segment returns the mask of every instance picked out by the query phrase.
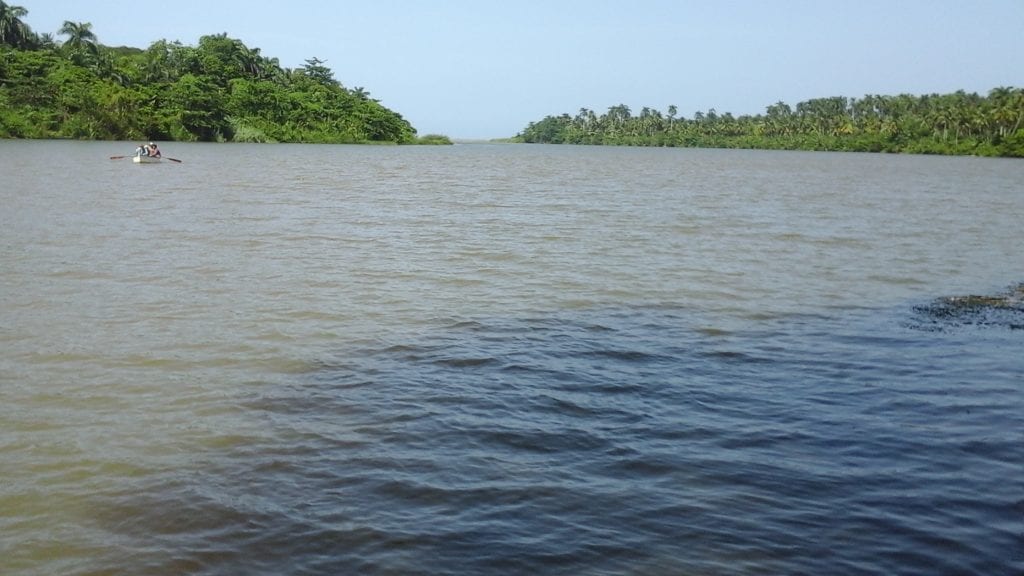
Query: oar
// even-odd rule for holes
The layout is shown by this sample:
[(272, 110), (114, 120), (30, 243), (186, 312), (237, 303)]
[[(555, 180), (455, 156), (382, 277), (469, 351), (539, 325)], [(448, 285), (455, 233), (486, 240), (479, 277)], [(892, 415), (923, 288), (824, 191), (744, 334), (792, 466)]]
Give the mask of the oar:
[[(165, 157), (161, 156), (161, 158), (169, 160), (173, 162), (180, 163), (182, 163), (182, 161), (178, 159), (167, 157)], [(110, 159), (113, 160), (122, 159), (131, 156), (111, 156)]]

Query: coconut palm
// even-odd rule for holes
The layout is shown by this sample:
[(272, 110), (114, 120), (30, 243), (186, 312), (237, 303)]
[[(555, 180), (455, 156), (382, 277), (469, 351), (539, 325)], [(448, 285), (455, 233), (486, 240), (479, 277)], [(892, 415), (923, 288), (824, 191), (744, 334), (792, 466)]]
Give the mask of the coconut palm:
[(28, 26), (20, 19), (27, 15), (28, 11), (24, 8), (20, 6), (11, 6), (0, 0), (0, 45), (8, 45), (17, 48), (24, 48), (30, 46), (34, 40), (34, 36)]
[(42, 49), (49, 49), (51, 50), (56, 48), (57, 44), (52, 33), (41, 33), (36, 36), (35, 43), (36, 47)]
[(77, 23), (66, 20), (58, 31), (58, 34), (68, 36), (68, 40), (63, 45), (74, 52), (83, 51), (94, 54), (97, 52), (97, 36), (91, 30), (93, 24), (86, 22), (81, 22)]
[(989, 92), (988, 99), (991, 108), (989, 112), (990, 119), (996, 128), (1000, 137), (1004, 137), (1015, 132), (1020, 125), (1024, 112), (1022, 108), (1021, 91), (1010, 87), (996, 87)]

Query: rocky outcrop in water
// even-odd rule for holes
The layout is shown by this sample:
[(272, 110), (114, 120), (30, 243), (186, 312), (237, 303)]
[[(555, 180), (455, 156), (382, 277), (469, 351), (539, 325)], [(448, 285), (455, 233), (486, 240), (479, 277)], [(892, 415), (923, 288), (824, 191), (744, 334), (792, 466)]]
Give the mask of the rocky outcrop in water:
[(1005, 293), (997, 295), (972, 295), (943, 297), (928, 305), (916, 307), (916, 311), (922, 316), (922, 327), (940, 329), (947, 327), (968, 325), (1002, 327), (1013, 329), (1024, 329), (1024, 282), (1014, 287)]

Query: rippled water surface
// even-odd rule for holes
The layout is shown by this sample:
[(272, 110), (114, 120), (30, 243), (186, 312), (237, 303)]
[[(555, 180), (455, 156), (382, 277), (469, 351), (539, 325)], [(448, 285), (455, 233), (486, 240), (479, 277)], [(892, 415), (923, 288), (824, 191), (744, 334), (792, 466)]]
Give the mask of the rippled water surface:
[(165, 153), (183, 162), (141, 166), (107, 157), (131, 152), (133, 143), (0, 142), (0, 575), (177, 574), (1021, 574), (1024, 570), (1024, 309), (1017, 298), (1024, 275), (1024, 163), (1009, 160), (816, 153), (491, 145), (408, 147), (167, 144)]

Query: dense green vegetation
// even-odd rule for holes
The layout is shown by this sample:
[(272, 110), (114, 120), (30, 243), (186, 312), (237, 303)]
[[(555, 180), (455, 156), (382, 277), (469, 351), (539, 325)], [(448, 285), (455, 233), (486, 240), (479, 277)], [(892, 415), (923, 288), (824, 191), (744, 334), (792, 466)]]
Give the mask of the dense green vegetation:
[(0, 1), (0, 138), (54, 138), (138, 140), (354, 143), (360, 142), (423, 143), (451, 143), (446, 137), (435, 135), (418, 140), (410, 123), (372, 98), (363, 88), (344, 88), (323, 61), (311, 57), (298, 69), (282, 68), (277, 61), (224, 34), (203, 36), (196, 47), (160, 40), (143, 49), (126, 47), (108, 47), (100, 44), (89, 23), (66, 22), (56, 33), (65, 38), (61, 43), (50, 34), (35, 34), (22, 20), (28, 11)]
[(515, 138), (520, 142), (616, 145), (893, 152), (937, 154), (1024, 157), (1024, 88), (995, 88), (986, 97), (960, 91), (950, 94), (881, 96), (869, 95), (862, 98), (833, 97), (808, 100), (791, 107), (782, 101), (767, 107), (766, 114), (735, 116), (729, 113), (719, 114), (714, 109), (696, 113), (692, 119), (676, 117), (677, 108), (669, 105), (667, 114), (645, 107), (637, 117), (624, 105), (613, 106), (600, 116), (585, 108), (575, 115), (550, 116), (530, 124)]

